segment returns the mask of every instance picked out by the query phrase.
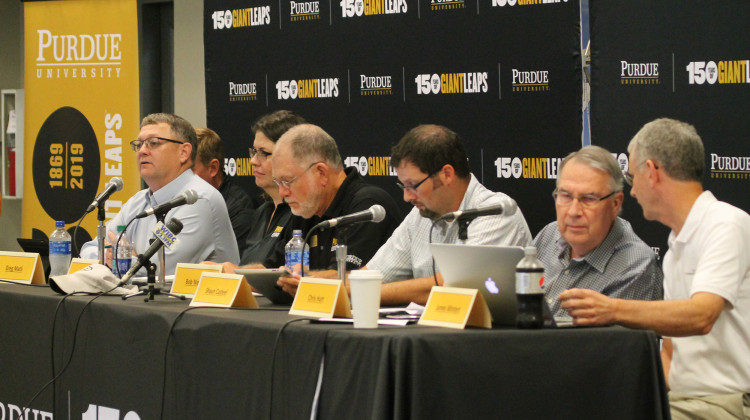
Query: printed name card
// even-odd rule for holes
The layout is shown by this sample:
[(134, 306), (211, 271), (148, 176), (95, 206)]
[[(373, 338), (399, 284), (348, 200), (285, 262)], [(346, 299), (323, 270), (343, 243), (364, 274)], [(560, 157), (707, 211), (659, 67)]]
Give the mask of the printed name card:
[(98, 264), (98, 260), (92, 259), (73, 258), (72, 260), (67, 274), (70, 274), (79, 271), (84, 268), (90, 265), (94, 264)]
[(340, 317), (345, 318), (352, 318), (351, 310), (348, 295), (342, 281), (340, 280), (308, 277), (304, 277), (300, 282), (294, 301), (289, 312), (290, 315), (299, 315), (320, 318)]
[(229, 274), (206, 271), (201, 274), (195, 295), (188, 306), (202, 306), (225, 307), (259, 308), (257, 302), (252, 294), (251, 287), (244, 281), (244, 276), (237, 274)]
[(224, 270), (222, 265), (206, 264), (196, 264), (178, 263), (175, 271), (175, 275), (170, 292), (171, 293), (188, 297), (194, 297), (201, 277), (204, 272), (215, 273), (220, 273)]
[(0, 280), (5, 280), (27, 284), (45, 284), (46, 280), (44, 271), (42, 267), (40, 257), (38, 253), (9, 252), (0, 252)]
[(467, 325), (484, 328), (491, 328), (491, 316), (485, 301), (477, 289), (471, 289), (437, 286), (433, 286), (424, 311), (418, 323), (422, 325), (426, 325), (460, 329), (464, 329)]

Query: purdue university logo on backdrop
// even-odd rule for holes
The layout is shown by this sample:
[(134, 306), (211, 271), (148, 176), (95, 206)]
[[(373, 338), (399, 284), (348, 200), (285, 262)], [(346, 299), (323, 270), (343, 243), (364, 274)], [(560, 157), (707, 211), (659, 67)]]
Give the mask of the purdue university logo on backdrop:
[(123, 35), (118, 33), (106, 34), (80, 34), (76, 35), (64, 34), (56, 34), (46, 29), (37, 29), (38, 54), (35, 60), (36, 66), (36, 78), (57, 79), (74, 79), (119, 78), (121, 73), (122, 55), (120, 47)]

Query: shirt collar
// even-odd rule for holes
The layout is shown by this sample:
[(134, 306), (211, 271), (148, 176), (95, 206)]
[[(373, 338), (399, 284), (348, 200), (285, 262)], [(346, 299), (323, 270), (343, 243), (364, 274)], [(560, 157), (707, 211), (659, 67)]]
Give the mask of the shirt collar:
[(338, 189), (331, 203), (323, 214), (322, 220), (326, 220), (332, 218), (341, 216), (347, 189), (349, 185), (356, 181), (361, 179), (359, 173), (355, 167), (347, 167), (345, 169), (346, 177)]
[(222, 194), (223, 195), (225, 191), (228, 191), (228, 189), (231, 183), (231, 177), (227, 175), (224, 175), (223, 178), (222, 182), (218, 188), (218, 189)]
[(676, 242), (687, 243), (700, 226), (701, 222), (712, 204), (718, 201), (714, 195), (710, 191), (706, 190), (701, 193), (693, 204), (679, 234), (675, 236), (674, 231), (670, 231), (668, 242), (670, 247)]
[[(600, 272), (603, 273), (609, 261), (616, 250), (615, 246), (622, 236), (624, 231), (623, 225), (625, 221), (617, 216), (609, 232), (601, 244), (586, 254), (581, 259)], [(558, 250), (558, 257), (560, 260), (567, 261), (570, 259), (570, 246), (561, 235), (557, 242)]]
[(173, 198), (183, 191), (184, 191), (188, 184), (195, 175), (191, 169), (188, 169), (184, 171), (176, 178), (160, 189), (153, 193), (149, 193), (149, 200), (154, 204), (159, 205)]
[[(469, 201), (474, 195), (475, 190), (480, 186), (478, 181), (472, 173), (470, 176), (471, 178), (458, 209), (456, 211), (461, 211), (471, 207), (472, 205)], [(457, 220), (454, 219), (449, 221), (445, 220), (440, 220), (434, 223), (435, 227), (443, 232)]]
[(470, 181), (466, 191), (465, 192), (459, 207), (458, 210), (464, 210), (472, 204), (468, 202), (472, 196), (474, 197), (475, 190), (479, 187), (479, 183), (475, 176), (474, 177), (473, 172), (470, 176)]

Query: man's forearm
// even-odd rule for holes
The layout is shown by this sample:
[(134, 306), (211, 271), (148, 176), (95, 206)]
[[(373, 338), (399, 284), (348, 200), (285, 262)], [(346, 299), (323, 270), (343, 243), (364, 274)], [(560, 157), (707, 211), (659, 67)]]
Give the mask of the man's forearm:
[(720, 296), (704, 292), (693, 295), (690, 299), (662, 301), (652, 301), (616, 300), (616, 309), (614, 313), (614, 322), (630, 327), (646, 329), (651, 329), (662, 335), (676, 337), (708, 334), (724, 307), (725, 301)]
[[(381, 305), (406, 305), (412, 302), (423, 305), (426, 304), (431, 288), (435, 285), (435, 281), (433, 277), (425, 277), (419, 278), (392, 282), (388, 283), (384, 283), (381, 289)], [(439, 285), (443, 285), (443, 280), (441, 274), (437, 274)]]

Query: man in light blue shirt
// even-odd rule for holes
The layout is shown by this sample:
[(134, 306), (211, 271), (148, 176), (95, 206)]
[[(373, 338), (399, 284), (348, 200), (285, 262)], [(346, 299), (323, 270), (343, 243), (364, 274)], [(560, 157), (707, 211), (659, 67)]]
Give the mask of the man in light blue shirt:
[[(107, 225), (107, 243), (114, 242), (118, 225), (126, 225), (140, 212), (167, 202), (190, 188), (199, 196), (195, 203), (174, 208), (167, 213), (165, 221), (176, 218), (184, 225), (178, 237), (179, 245), (165, 252), (165, 274), (174, 274), (176, 263), (198, 263), (202, 261), (231, 262), (238, 264), (239, 253), (224, 199), (216, 189), (192, 172), (192, 168), (197, 149), (197, 138), (194, 129), (190, 123), (174, 114), (150, 114), (144, 118), (138, 138), (130, 143), (136, 153), (139, 172), (148, 188), (140, 191), (124, 204), (120, 211)], [(153, 235), (152, 231), (157, 222), (156, 217), (152, 215), (132, 222), (127, 229), (126, 235), (133, 245), (137, 255), (145, 252)], [(98, 259), (97, 238), (83, 245), (80, 257)], [(112, 255), (109, 251), (104, 262), (111, 267)], [(158, 254), (151, 259), (156, 263), (158, 259)]]

